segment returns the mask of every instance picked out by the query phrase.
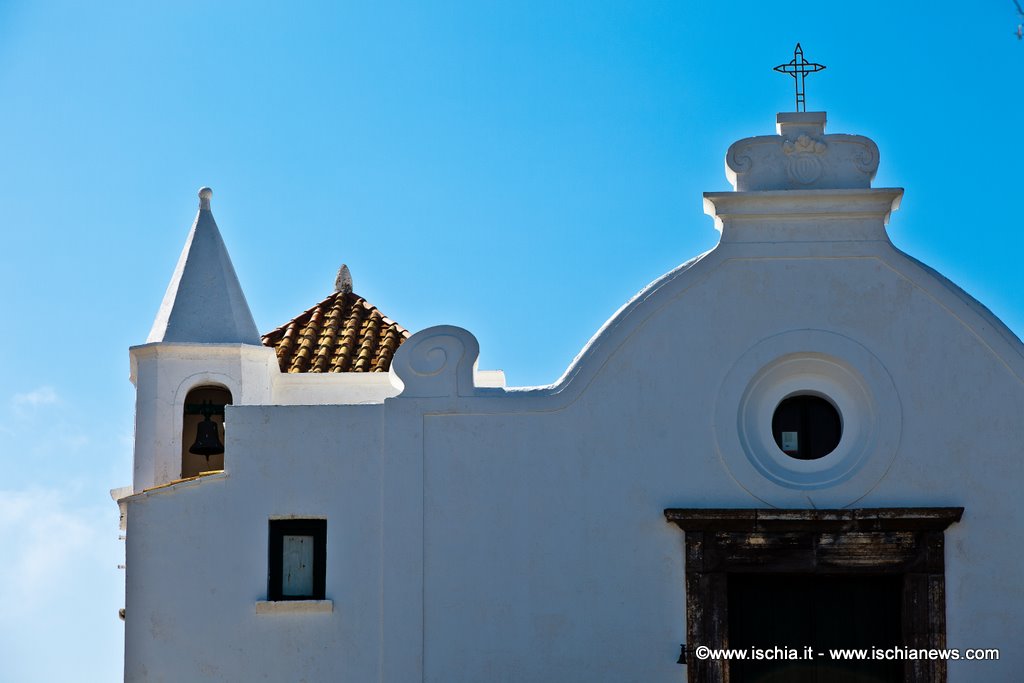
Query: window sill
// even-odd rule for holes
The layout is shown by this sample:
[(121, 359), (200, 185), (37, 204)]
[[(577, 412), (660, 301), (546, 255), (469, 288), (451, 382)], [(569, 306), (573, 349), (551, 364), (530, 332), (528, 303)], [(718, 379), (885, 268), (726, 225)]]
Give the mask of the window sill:
[(303, 613), (333, 613), (333, 601), (329, 599), (324, 600), (292, 600), (270, 601), (257, 601), (255, 607), (257, 614), (271, 614), (288, 613), (292, 614)]

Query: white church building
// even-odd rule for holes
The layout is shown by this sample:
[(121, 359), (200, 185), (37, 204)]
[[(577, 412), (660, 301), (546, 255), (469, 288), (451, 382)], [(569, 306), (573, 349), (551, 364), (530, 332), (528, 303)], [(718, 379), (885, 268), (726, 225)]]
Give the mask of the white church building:
[[(258, 331), (212, 215), (208, 188), (147, 342), (130, 349), (131, 379), (137, 389), (133, 483), (117, 493), (126, 535), (125, 676), (126, 682), (412, 683), (770, 681), (1020, 681), (1024, 675), (1024, 525), (1020, 498), (1024, 475), (1024, 345), (987, 309), (943, 276), (893, 246), (885, 229), (903, 190), (870, 187), (879, 163), (878, 148), (864, 136), (825, 133), (825, 113), (778, 114), (776, 134), (741, 139), (725, 155), (730, 191), (704, 194), (705, 208), (722, 236), (717, 246), (657, 279), (611, 316), (554, 385), (523, 389), (505, 386), (503, 373), (477, 368), (478, 342), (468, 330), (442, 325), (411, 334), (356, 294), (344, 269), (331, 296), (265, 336)], [(834, 648), (866, 648), (868, 659), (848, 662), (829, 653)], [(708, 656), (707, 648), (729, 647), (745, 655)]]

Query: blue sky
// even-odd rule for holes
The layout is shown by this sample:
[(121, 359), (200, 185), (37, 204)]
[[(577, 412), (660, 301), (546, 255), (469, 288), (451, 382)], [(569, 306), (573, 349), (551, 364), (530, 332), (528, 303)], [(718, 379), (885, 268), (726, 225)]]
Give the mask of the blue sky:
[(775, 113), (792, 109), (793, 82), (770, 68), (790, 59), (795, 42), (829, 69), (808, 79), (808, 109), (829, 111), (829, 131), (869, 135), (882, 150), (876, 187), (904, 186), (907, 196), (889, 226), (894, 244), (943, 272), (989, 307), (1019, 335), (1024, 329), (1022, 183), (1024, 179), (1024, 51), (1012, 2), (958, 3), (571, 2), (77, 3), (0, 1), (0, 204), (3, 216), (0, 261), (0, 542), (8, 550), (0, 569), (0, 681), (113, 681), (121, 676), (123, 582), (116, 510), (107, 490), (130, 483), (133, 404), (126, 348), (144, 342), (195, 212), (200, 185), (214, 187), (213, 208), (258, 325), (267, 332), (330, 293), (338, 265), (349, 264), (357, 291), (412, 331), (443, 322), (467, 327), (481, 342), (481, 367), (504, 369), (512, 386), (554, 382), (603, 321), (647, 282), (717, 242), (712, 221), (702, 213), (701, 192), (727, 189), (722, 158), (732, 140), (773, 131)]

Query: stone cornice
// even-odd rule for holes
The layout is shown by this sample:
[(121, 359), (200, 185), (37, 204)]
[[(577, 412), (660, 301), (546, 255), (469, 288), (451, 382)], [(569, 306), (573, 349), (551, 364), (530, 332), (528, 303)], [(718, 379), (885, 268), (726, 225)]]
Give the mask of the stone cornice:
[[(877, 189), (791, 190), (751, 192), (718, 192), (704, 193), (704, 212), (716, 219), (716, 228), (723, 232), (723, 240), (750, 237), (726, 233), (753, 229), (755, 224), (776, 224), (786, 221), (792, 239), (843, 240), (887, 239), (884, 228), (892, 211), (898, 208), (903, 194), (902, 188), (881, 188)], [(771, 241), (786, 238), (777, 236)]]

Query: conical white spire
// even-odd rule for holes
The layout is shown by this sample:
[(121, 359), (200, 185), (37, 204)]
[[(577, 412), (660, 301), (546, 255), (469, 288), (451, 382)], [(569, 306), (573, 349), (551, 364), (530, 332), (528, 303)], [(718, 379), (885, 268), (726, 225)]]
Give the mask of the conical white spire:
[(199, 191), (200, 208), (146, 342), (239, 343), (260, 345), (260, 336), (210, 208), (211, 189), (204, 187)]

